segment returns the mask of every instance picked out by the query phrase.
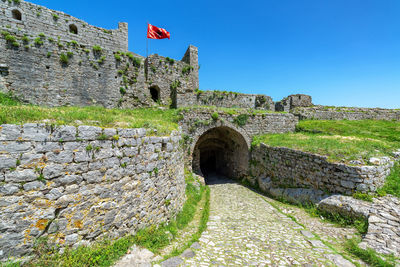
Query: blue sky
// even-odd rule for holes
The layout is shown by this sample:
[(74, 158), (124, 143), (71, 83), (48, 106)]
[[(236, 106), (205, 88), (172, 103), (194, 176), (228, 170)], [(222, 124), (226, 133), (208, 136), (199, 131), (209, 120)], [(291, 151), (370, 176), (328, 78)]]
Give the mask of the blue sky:
[(211, 89), (270, 95), (276, 102), (289, 94), (303, 93), (312, 95), (314, 104), (349, 106), (400, 108), (400, 0), (311, 0), (211, 1), (139, 1), (121, 0), (113, 2), (100, 0), (94, 1), (71, 0), (67, 1), (33, 0), (31, 2), (65, 12), (96, 26), (112, 29), (117, 27), (119, 21), (129, 23), (129, 46), (131, 51), (142, 55), (146, 53), (146, 22), (167, 29), (171, 34), (171, 40), (149, 40), (149, 52), (180, 59), (190, 43), (199, 48), (200, 76), (200, 89), (204, 90)]

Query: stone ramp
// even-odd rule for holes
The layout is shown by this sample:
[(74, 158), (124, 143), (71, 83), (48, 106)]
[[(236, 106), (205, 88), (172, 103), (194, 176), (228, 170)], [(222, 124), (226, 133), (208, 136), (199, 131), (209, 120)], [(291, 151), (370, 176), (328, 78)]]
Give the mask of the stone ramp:
[(235, 183), (215, 183), (210, 185), (211, 191), (210, 218), (207, 231), (205, 231), (199, 241), (199, 249), (193, 249), (195, 255), (188, 258), (181, 256), (162, 264), (162, 266), (242, 266), (246, 265), (255, 266), (289, 266), (294, 265), (329, 266), (353, 266), (353, 264), (334, 252), (309, 231), (280, 212), (267, 202), (258, 194), (247, 188)]

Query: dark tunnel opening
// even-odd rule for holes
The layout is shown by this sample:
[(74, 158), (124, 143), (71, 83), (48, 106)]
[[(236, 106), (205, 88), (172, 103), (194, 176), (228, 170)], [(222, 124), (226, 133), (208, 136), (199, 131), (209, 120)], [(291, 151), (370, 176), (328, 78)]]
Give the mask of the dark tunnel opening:
[(217, 180), (229, 178), (232, 179), (238, 179), (247, 173), (249, 154), (248, 147), (244, 138), (240, 133), (228, 127), (216, 127), (205, 132), (198, 140), (195, 146), (193, 154), (193, 161), (192, 166), (195, 173), (203, 176), (208, 184)]

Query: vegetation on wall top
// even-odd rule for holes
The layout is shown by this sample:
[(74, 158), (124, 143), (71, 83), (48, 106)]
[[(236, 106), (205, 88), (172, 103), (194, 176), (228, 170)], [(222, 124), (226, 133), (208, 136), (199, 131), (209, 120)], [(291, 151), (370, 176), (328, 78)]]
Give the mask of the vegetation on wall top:
[(329, 161), (350, 163), (354, 161), (359, 161), (364, 164), (368, 164), (370, 158), (378, 156), (391, 156), (394, 150), (400, 149), (400, 122), (371, 120), (351, 121), (344, 120), (340, 121), (305, 120), (307, 121), (300, 121), (298, 125), (295, 133), (273, 134), (260, 135), (254, 137), (253, 146), (262, 143), (272, 146), (286, 147), (307, 152), (314, 153), (327, 156)]
[(25, 105), (9, 94), (0, 93), (0, 124), (21, 124), (33, 122), (40, 122), (44, 120), (48, 123), (56, 125), (73, 125), (77, 126), (81, 124), (103, 127), (136, 128), (140, 128), (155, 129), (157, 135), (167, 134), (174, 130), (178, 129), (178, 110), (164, 110), (156, 108), (124, 109), (108, 109), (96, 106), (86, 107), (61, 107), (53, 108), (30, 105)]

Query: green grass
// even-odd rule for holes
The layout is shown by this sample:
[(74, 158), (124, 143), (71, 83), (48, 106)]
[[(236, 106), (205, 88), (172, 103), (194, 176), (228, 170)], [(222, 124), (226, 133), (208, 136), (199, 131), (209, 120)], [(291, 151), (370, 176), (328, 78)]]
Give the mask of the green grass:
[(143, 108), (130, 110), (126, 109), (109, 109), (94, 106), (88, 107), (60, 107), (54, 108), (42, 107), (31, 105), (24, 105), (19, 102), (9, 94), (0, 93), (0, 124), (20, 124), (32, 122), (39, 122), (45, 120), (50, 120), (49, 124), (60, 125), (78, 125), (77, 120), (86, 125), (105, 127), (136, 128), (140, 128), (157, 129), (157, 135), (169, 134), (172, 131), (178, 129), (178, 110), (163, 110), (155, 108)]
[(382, 196), (383, 195), (390, 194), (400, 198), (400, 164), (398, 161), (391, 170), (391, 171), (390, 175), (386, 177), (385, 184), (382, 188), (377, 189), (378, 194)]
[(261, 142), (271, 146), (280, 146), (323, 155), (327, 156), (329, 161), (342, 161), (347, 162), (351, 160), (356, 160), (363, 159), (367, 164), (369, 159), (374, 156), (385, 156), (390, 155), (395, 150), (400, 148), (400, 122), (367, 120), (357, 121), (321, 121), (312, 120), (308, 121), (300, 121), (298, 125), (295, 133), (275, 134), (270, 134), (255, 136), (253, 140), (253, 145), (257, 145)]
[(362, 218), (356, 218), (348, 216), (345, 216), (341, 214), (328, 212), (318, 209), (315, 205), (311, 204), (307, 205), (303, 205), (301, 206), (310, 216), (319, 218), (326, 221), (333, 223), (341, 227), (352, 227), (356, 228), (359, 233), (363, 234), (367, 233), (368, 227), (368, 222), (366, 219)]
[(395, 260), (394, 257), (389, 256), (384, 259), (378, 255), (375, 251), (369, 248), (365, 250), (366, 249), (361, 249), (358, 245), (358, 241), (354, 239), (351, 239), (346, 242), (345, 246), (348, 251), (352, 254), (358, 257), (370, 266), (383, 267), (392, 267), (396, 266)]
[[(71, 249), (67, 248), (63, 254), (60, 254), (49, 247), (45, 239), (40, 239), (35, 246), (35, 257), (29, 263), (24, 266), (90, 266), (111, 266), (122, 256), (126, 254), (130, 247), (134, 244), (144, 247), (156, 253), (166, 246), (170, 243), (170, 235), (175, 236), (179, 229), (183, 229), (193, 218), (196, 211), (196, 207), (205, 191), (209, 205), (209, 191), (202, 185), (199, 189), (193, 185), (194, 179), (191, 173), (185, 172), (187, 186), (186, 191), (187, 199), (181, 212), (177, 215), (176, 219), (172, 221), (167, 225), (165, 224), (158, 227), (154, 225), (138, 231), (134, 236), (130, 235), (119, 239), (115, 241), (107, 240), (99, 242), (87, 247), (82, 246), (75, 249)], [(200, 225), (199, 230), (204, 231), (208, 220), (208, 206), (206, 206), (203, 212)], [(16, 264), (11, 266), (20, 266)]]

